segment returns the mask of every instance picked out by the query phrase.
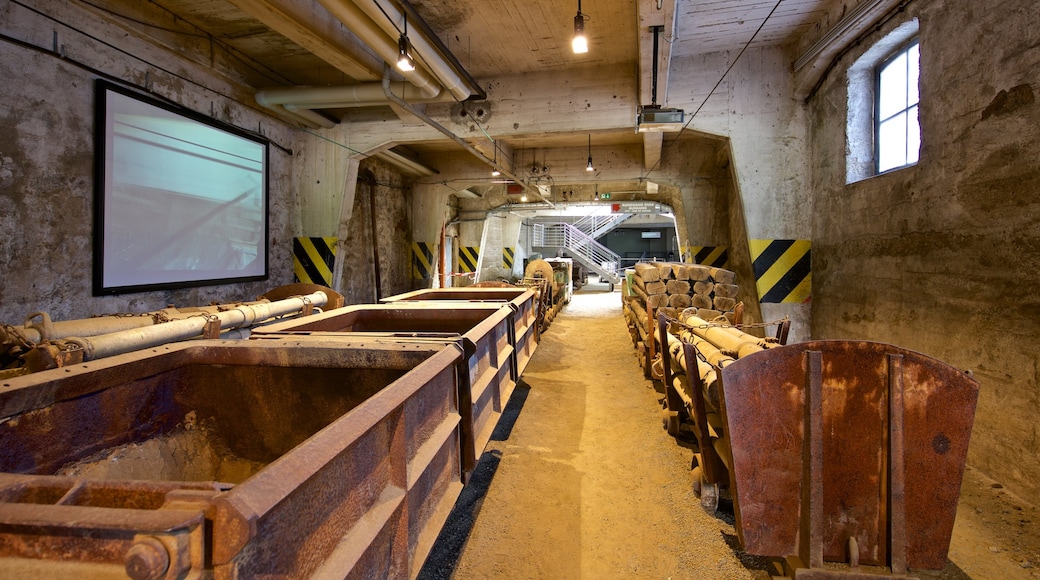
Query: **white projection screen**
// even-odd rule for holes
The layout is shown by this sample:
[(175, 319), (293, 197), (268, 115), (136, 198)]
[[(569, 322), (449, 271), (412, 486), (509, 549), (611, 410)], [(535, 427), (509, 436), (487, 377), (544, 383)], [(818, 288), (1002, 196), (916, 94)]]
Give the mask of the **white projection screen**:
[(103, 295), (267, 279), (268, 272), (268, 141), (232, 127), (222, 125), (201, 115), (99, 80), (97, 84), (94, 251), (94, 295)]

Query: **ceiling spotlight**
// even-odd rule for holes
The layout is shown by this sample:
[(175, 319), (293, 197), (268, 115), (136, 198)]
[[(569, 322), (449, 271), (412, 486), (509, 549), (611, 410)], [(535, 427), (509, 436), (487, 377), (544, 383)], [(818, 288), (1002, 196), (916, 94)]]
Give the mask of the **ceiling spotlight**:
[(400, 70), (408, 72), (414, 70), (415, 66), (413, 58), (411, 54), (410, 46), (410, 42), (407, 36), (407, 16), (405, 13), (403, 31), (399, 38), (399, 57), (397, 65)]
[(521, 202), (527, 202), (528, 200), (528, 199), (525, 193), (521, 198)]
[(588, 43), (584, 33), (584, 16), (581, 10), (581, 1), (578, 0), (578, 11), (574, 19), (574, 36), (572, 42), (572, 49), (575, 54), (583, 54), (588, 52)]
[(594, 167), (592, 162), (591, 149), (591, 135), (589, 135), (589, 147), (588, 152), (589, 152), (587, 164), (586, 171), (590, 172), (594, 171)]

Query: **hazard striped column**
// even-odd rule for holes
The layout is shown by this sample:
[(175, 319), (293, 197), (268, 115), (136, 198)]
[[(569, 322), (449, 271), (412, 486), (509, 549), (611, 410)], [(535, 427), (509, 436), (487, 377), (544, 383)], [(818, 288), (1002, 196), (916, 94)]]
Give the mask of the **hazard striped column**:
[(418, 280), (431, 279), (433, 270), (433, 253), (432, 244), (425, 242), (413, 242), (412, 247), (413, 252), (412, 271), (412, 278)]
[(512, 270), (514, 262), (515, 249), (511, 247), (503, 247), (503, 267), (508, 270)]
[(299, 282), (317, 284), (332, 287), (332, 272), (334, 265), (338, 237), (295, 237), (293, 243), (293, 263), (295, 281)]
[(688, 246), (679, 248), (683, 256), (689, 254), (693, 263), (708, 266), (722, 268), (727, 268), (728, 256), (727, 246)]
[(462, 273), (472, 273), (476, 271), (479, 258), (479, 246), (465, 247), (467, 246), (460, 246), (457, 253), (459, 271)]
[(807, 303), (811, 297), (811, 242), (807, 240), (749, 240), (749, 244), (757, 288), (761, 303)]

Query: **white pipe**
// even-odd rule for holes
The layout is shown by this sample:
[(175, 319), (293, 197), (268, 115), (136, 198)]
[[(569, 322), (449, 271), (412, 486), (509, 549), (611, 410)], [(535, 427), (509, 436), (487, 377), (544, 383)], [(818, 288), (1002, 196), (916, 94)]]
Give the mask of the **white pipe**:
[[(318, 0), (326, 9), (371, 48), (387, 63), (395, 64), (398, 59), (398, 51), (397, 34), (389, 35), (356, 5), (350, 0)], [(421, 90), (426, 96), (431, 97), (438, 95), (442, 89), (436, 78), (421, 66), (417, 66), (413, 71), (400, 73), (407, 79)], [(386, 20), (380, 13), (379, 19)]]
[(319, 291), (306, 296), (291, 298), (274, 302), (239, 306), (229, 310), (208, 316), (198, 316), (147, 327), (131, 329), (88, 338), (80, 337), (67, 339), (79, 345), (84, 349), (84, 360), (90, 360), (112, 356), (177, 341), (186, 340), (202, 334), (205, 326), (211, 318), (217, 318), (221, 329), (249, 327), (263, 320), (296, 312), (303, 309), (308, 303), (314, 306), (323, 306), (329, 299), (324, 292)]
[[(464, 100), (473, 95), (473, 91), (442, 57), (428, 39), (416, 29), (409, 30), (409, 39), (413, 47), (422, 57), (422, 63), (429, 67), (434, 76), (444, 87), (448, 91), (459, 100)], [(398, 33), (395, 24), (404, 22), (404, 15), (394, 3), (383, 0), (353, 0), (353, 3), (367, 14), (369, 18), (380, 26), (386, 34), (396, 37)], [(393, 60), (387, 62), (396, 62), (396, 55)], [(327, 0), (319, 0), (324, 4)], [(341, 0), (347, 2), (351, 0)]]
[(330, 128), (335, 126), (335, 123), (321, 115), (309, 110), (303, 111), (290, 111), (278, 104), (267, 104), (257, 101), (260, 105), (265, 107), (284, 119), (288, 119), (298, 124), (312, 129), (319, 127)]
[[(385, 105), (388, 101), (383, 91), (382, 83), (365, 83), (356, 85), (336, 86), (307, 86), (266, 88), (255, 94), (256, 101), (263, 106), (280, 105), (313, 108), (335, 108), (381, 104)], [(411, 102), (423, 102), (452, 100), (451, 96), (443, 91), (434, 96), (428, 96), (415, 85), (405, 84), (401, 97)]]
[(290, 115), (294, 115), (305, 120), (306, 121), (325, 128), (333, 128), (337, 123), (316, 112), (309, 109), (300, 109), (284, 107), (285, 111)]

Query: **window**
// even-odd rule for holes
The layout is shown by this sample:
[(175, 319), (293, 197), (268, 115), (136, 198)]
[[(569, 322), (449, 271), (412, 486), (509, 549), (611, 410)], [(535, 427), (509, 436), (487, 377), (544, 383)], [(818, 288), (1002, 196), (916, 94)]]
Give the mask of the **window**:
[(903, 48), (884, 62), (877, 70), (877, 79), (875, 127), (875, 156), (878, 173), (913, 164), (918, 161), (920, 145), (920, 128), (918, 120), (919, 98), (918, 84), (919, 70), (919, 44), (915, 39), (911, 44)]
[(846, 133), (846, 183), (852, 183), (867, 179), (879, 173), (917, 163), (920, 147), (920, 129), (917, 121), (918, 99), (919, 54), (918, 45), (919, 28), (917, 19), (911, 19), (901, 24), (867, 48), (848, 70)]

